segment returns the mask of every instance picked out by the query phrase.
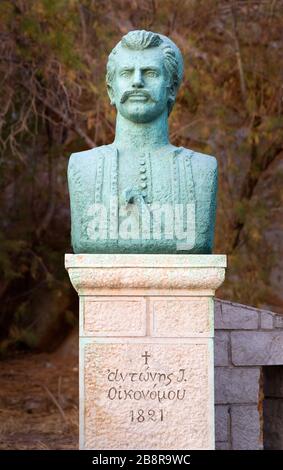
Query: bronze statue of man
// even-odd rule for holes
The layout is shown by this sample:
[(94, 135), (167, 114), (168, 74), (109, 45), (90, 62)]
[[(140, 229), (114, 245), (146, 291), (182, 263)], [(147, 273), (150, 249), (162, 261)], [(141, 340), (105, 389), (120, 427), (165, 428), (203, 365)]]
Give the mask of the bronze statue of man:
[(217, 162), (215, 158), (181, 147), (176, 147), (169, 142), (168, 129), (168, 117), (173, 107), (183, 74), (183, 60), (179, 49), (170, 39), (160, 34), (140, 30), (128, 32), (114, 48), (108, 58), (106, 83), (111, 103), (117, 109), (116, 131), (113, 143), (82, 152), (72, 154), (69, 162), (68, 177), (71, 204), (72, 244), (75, 253), (212, 253), (216, 206), (217, 178)]

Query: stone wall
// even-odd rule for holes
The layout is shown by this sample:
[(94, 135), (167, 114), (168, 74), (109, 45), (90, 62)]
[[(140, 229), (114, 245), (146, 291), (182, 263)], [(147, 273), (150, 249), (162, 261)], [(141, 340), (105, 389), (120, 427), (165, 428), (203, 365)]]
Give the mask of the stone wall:
[(264, 368), (264, 393), (265, 397), (263, 409), (264, 432), (265, 438), (265, 449), (270, 450), (274, 450), (283, 449), (283, 367), (277, 366)]
[[(278, 404), (278, 390), (283, 391), (283, 373), (279, 372), (275, 379), (277, 386), (268, 385), (264, 386), (264, 381), (270, 383), (269, 377), (271, 373), (268, 366), (278, 366), (283, 365), (283, 316), (275, 313), (225, 301), (215, 300), (215, 376), (216, 430), (216, 449), (229, 449), (240, 450), (263, 449), (264, 441), (263, 430), (266, 429), (268, 443), (272, 441), (274, 445), (267, 444), (269, 448), (283, 444), (283, 420), (279, 417), (276, 422), (276, 437), (272, 438), (271, 434), (272, 413), (277, 413), (279, 406), (283, 413), (283, 400)], [(264, 402), (264, 392), (268, 396)], [(273, 395), (269, 397), (270, 393), (271, 387)], [(263, 414), (263, 404), (266, 410)]]

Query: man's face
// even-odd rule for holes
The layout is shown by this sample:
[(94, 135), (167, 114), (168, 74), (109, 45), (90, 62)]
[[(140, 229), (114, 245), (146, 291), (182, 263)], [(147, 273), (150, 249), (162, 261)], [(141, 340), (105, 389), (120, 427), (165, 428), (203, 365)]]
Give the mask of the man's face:
[(145, 49), (140, 51), (131, 50), (125, 47), (121, 47), (115, 59), (116, 66), (112, 92), (114, 101), (118, 111), (124, 118), (137, 123), (143, 123), (150, 122), (164, 112), (167, 107), (169, 95), (169, 82), (164, 65), (164, 57), (162, 52), (159, 47)]

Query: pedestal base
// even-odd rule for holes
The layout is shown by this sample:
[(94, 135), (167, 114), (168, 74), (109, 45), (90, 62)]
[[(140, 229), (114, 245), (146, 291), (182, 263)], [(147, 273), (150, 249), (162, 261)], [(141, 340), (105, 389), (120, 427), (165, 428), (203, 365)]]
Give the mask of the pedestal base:
[(66, 255), (66, 265), (72, 282), (80, 297), (80, 449), (113, 449), (118, 450), (137, 449), (214, 449), (214, 423), (213, 304), (214, 293), (224, 280), (226, 261), (225, 255)]

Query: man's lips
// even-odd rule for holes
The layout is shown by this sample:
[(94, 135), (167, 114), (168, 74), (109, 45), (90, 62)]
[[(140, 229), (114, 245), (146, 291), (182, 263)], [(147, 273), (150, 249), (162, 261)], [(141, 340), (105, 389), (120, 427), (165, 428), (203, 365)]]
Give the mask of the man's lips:
[(129, 95), (128, 100), (133, 101), (147, 101), (148, 99), (149, 98), (145, 95), (141, 93), (137, 94)]

